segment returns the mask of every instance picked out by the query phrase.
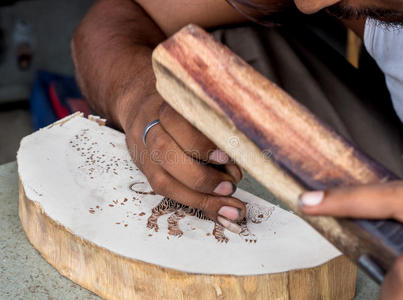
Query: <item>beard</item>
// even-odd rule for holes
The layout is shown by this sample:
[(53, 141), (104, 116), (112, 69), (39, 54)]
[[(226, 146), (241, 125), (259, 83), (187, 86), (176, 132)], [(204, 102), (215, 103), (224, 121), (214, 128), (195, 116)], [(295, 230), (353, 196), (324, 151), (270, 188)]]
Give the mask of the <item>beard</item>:
[[(282, 24), (292, 23), (297, 15), (301, 14), (296, 7), (293, 0), (287, 0), (283, 1), (279, 0), (227, 0), (227, 2), (243, 15), (254, 22), (267, 26)], [(359, 19), (369, 17), (378, 20), (380, 24), (389, 27), (403, 27), (403, 12), (401, 12), (389, 9), (377, 8), (357, 8), (343, 3), (344, 1), (326, 8), (324, 10), (331, 15), (340, 19)]]
[(403, 12), (401, 12), (389, 9), (377, 8), (358, 8), (343, 4), (344, 3), (339, 3), (325, 9), (329, 14), (334, 16), (340, 19), (361, 19), (367, 17), (378, 20), (380, 24), (389, 27), (397, 27), (401, 28), (403, 25)]

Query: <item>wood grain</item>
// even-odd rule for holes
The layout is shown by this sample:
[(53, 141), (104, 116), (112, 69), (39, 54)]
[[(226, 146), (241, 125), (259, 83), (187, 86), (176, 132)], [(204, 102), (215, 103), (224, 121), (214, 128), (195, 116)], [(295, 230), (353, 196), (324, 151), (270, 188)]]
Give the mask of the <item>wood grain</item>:
[[(298, 205), (298, 196), (307, 189), (325, 189), (339, 186), (372, 183), (397, 179), (397, 177), (363, 153), (317, 118), (285, 92), (265, 78), (232, 52), (195, 25), (189, 25), (157, 47), (153, 54), (153, 65), (157, 80), (157, 88), (159, 92), (168, 103), (235, 160), (240, 165), (293, 210), (299, 214)], [(403, 253), (403, 226), (395, 221), (342, 220), (326, 217), (309, 217), (300, 215), (354, 261), (358, 261), (362, 255), (368, 255), (384, 269), (388, 269), (399, 254)]]
[(191, 274), (161, 267), (117, 255), (106, 249), (102, 248), (71, 233), (67, 228), (51, 219), (44, 211), (39, 204), (27, 198), (23, 185), (19, 181), (19, 216), (25, 233), (29, 240), (47, 261), (66, 277), (106, 299), (126, 300), (139, 299), (200, 299), (202, 294), (202, 299), (281, 299), (309, 300), (322, 299), (353, 299), (355, 289), (356, 267), (343, 255), (317, 267), (281, 273), (253, 276), (208, 275)]

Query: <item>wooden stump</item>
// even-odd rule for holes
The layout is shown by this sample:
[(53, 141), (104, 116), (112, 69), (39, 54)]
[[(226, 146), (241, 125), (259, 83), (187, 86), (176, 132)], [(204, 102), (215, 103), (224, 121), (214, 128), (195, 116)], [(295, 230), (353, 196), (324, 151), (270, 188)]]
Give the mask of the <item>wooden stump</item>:
[[(343, 256), (296, 216), (243, 191), (237, 194), (239, 198), (247, 202), (250, 208), (248, 218), (257, 223), (247, 225), (256, 242), (245, 242), (245, 237), (223, 232), (229, 239), (228, 243), (216, 241), (209, 233), (214, 226), (213, 222), (188, 215), (181, 221), (182, 237), (170, 235), (165, 227), (165, 221), (160, 219), (158, 232), (143, 227), (152, 216), (151, 207), (163, 197), (146, 192), (149, 186), (136, 187), (136, 200), (124, 198), (127, 193), (126, 177), (131, 175), (136, 182), (144, 179), (133, 163), (126, 162), (116, 167), (116, 174), (106, 172), (101, 159), (113, 158), (117, 161), (130, 160), (123, 134), (75, 115), (38, 132), (23, 140), (18, 155), (18, 164), (20, 179), (19, 214), (26, 236), (43, 257), (63, 275), (106, 299), (310, 299), (353, 299), (355, 287), (356, 266)], [(206, 266), (197, 262), (168, 267), (172, 261), (156, 258), (151, 255), (153, 239), (161, 245), (161, 256), (172, 257), (199, 257), (208, 261), (225, 253), (214, 265)], [(242, 260), (253, 260), (258, 252), (270, 267), (257, 266), (248, 271), (235, 265), (242, 265)], [(241, 257), (226, 267), (238, 275), (233, 275), (221, 268), (220, 261), (232, 253), (241, 253)], [(269, 272), (288, 260), (298, 262), (292, 265), (284, 264), (282, 272)], [(100, 157), (87, 168), (85, 162), (90, 160), (93, 151)], [(285, 246), (278, 246), (281, 251), (271, 251), (272, 247), (280, 242)], [(254, 213), (257, 208), (261, 209), (267, 218), (260, 217), (260, 213)], [(125, 218), (134, 211), (137, 212), (135, 218)], [(305, 265), (307, 260), (311, 266), (299, 269), (298, 265)], [(89, 156), (82, 149), (92, 148), (102, 150), (88, 150)], [(115, 222), (114, 218), (119, 215), (123, 221)], [(208, 249), (215, 249), (216, 253), (209, 255)], [(191, 249), (199, 249), (199, 253), (191, 253)], [(186, 208), (180, 207), (182, 212), (189, 213)], [(104, 181), (111, 184), (102, 188)], [(306, 243), (312, 251), (306, 251)], [(239, 275), (245, 272), (257, 274)], [(152, 259), (156, 259), (159, 263), (152, 263)], [(88, 188), (89, 194), (83, 195)]]

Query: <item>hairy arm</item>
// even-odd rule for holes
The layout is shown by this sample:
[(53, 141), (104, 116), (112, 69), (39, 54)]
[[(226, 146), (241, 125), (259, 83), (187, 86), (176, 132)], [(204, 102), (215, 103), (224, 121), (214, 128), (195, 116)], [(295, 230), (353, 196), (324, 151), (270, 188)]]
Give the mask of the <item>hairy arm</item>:
[(84, 18), (75, 33), (72, 42), (72, 52), (79, 84), (83, 93), (95, 111), (107, 118), (116, 126), (122, 128), (129, 113), (131, 118), (136, 117), (136, 110), (127, 108), (137, 106), (155, 92), (155, 82), (151, 64), (151, 54), (154, 47), (168, 36), (188, 23), (193, 22), (205, 27), (216, 26), (222, 24), (241, 21), (243, 19), (223, 0), (188, 0), (141, 0), (137, 1), (125, 0), (100, 0), (91, 9)]
[(140, 6), (128, 0), (103, 0), (96, 3), (84, 18), (75, 33), (72, 42), (72, 52), (76, 70), (76, 74), (81, 90), (95, 111), (107, 118), (116, 126), (123, 128), (123, 118), (127, 118), (126, 114), (122, 115), (129, 100), (139, 102), (146, 98), (148, 94), (153, 92), (155, 83), (153, 78), (150, 59), (152, 50), (158, 43), (164, 39), (164, 34)]

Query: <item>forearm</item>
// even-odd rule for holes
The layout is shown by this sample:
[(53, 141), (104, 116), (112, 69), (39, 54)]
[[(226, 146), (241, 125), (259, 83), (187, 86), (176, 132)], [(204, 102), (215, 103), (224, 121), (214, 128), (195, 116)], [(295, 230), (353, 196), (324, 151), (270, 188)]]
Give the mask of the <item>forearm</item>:
[(124, 127), (124, 121), (129, 113), (134, 118), (136, 111), (128, 111), (128, 102), (132, 102), (131, 107), (136, 107), (150, 95), (156, 92), (154, 76), (151, 65), (151, 54), (154, 47), (165, 38), (164, 34), (138, 4), (130, 0), (100, 0), (87, 14), (76, 31), (72, 41), (72, 53), (76, 71), (76, 75), (82, 92), (96, 112), (107, 118), (117, 127)]

